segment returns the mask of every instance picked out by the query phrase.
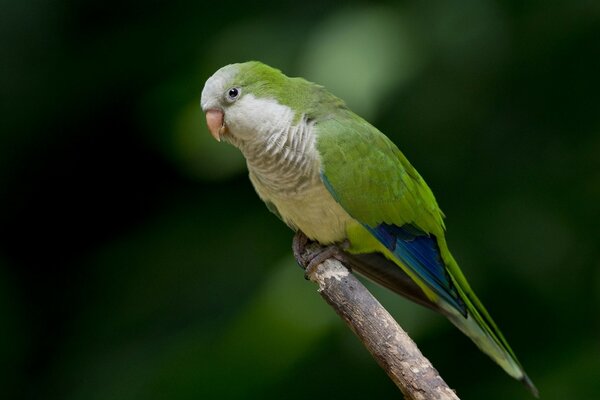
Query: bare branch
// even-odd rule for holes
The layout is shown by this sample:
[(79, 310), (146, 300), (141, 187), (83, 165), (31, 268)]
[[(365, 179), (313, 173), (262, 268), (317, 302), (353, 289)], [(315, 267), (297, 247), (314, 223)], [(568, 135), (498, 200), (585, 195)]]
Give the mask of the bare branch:
[(298, 262), (304, 268), (309, 267), (306, 271), (308, 279), (318, 284), (320, 294), (344, 320), (350, 328), (359, 338), (378, 363), (402, 392), (408, 400), (458, 400), (456, 393), (448, 387), (437, 371), (423, 355), (409, 336), (364, 286), (341, 262), (334, 258), (328, 258), (314, 267), (307, 260), (319, 259), (319, 255), (323, 253), (324, 248), (314, 242), (303, 247), (302, 255), (295, 251)]

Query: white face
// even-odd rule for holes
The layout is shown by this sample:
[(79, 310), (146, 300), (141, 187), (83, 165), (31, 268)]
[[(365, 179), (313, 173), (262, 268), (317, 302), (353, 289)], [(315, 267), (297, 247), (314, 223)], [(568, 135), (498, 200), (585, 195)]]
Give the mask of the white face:
[(224, 67), (215, 72), (206, 82), (201, 94), (201, 106), (203, 111), (205, 112), (210, 109), (222, 108), (227, 98), (228, 90), (234, 88), (234, 86), (230, 87), (233, 83), (238, 69), (235, 63)]
[[(207, 115), (207, 121), (213, 135), (217, 138), (221, 136), (226, 140), (230, 134), (238, 139), (245, 141), (263, 141), (273, 134), (292, 125), (294, 113), (289, 107), (281, 105), (274, 99), (257, 98), (251, 93), (245, 92), (245, 88), (236, 84), (235, 79), (238, 69), (236, 63), (222, 68), (207, 80), (201, 95), (201, 108)], [(218, 117), (222, 118), (222, 127), (217, 126)], [(212, 131), (219, 130), (218, 134)]]

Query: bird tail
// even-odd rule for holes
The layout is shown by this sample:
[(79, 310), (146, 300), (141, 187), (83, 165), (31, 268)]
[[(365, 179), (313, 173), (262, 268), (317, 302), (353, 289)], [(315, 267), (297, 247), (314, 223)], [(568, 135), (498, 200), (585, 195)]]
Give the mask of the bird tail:
[[(507, 342), (482, 304), (470, 288), (463, 275), (453, 280), (461, 298), (464, 302), (466, 310), (465, 315), (449, 303), (444, 302), (440, 297), (436, 303), (429, 299), (414, 281), (396, 264), (379, 253), (351, 254), (347, 253), (347, 261), (353, 270), (417, 303), (442, 313), (480, 348), (483, 352), (487, 354), (511, 376), (521, 381), (534, 396), (538, 397), (538, 391), (523, 369)], [(455, 262), (451, 257), (448, 263)]]
[(466, 317), (453, 307), (449, 305), (440, 304), (451, 322), (468, 337), (486, 354), (502, 368), (507, 373), (514, 378), (522, 382), (531, 393), (537, 398), (539, 394), (538, 390), (527, 375), (519, 361), (501, 332), (481, 302), (470, 288), (468, 284), (460, 272), (461, 276), (454, 280), (460, 295), (465, 303), (467, 310), (467, 315)]

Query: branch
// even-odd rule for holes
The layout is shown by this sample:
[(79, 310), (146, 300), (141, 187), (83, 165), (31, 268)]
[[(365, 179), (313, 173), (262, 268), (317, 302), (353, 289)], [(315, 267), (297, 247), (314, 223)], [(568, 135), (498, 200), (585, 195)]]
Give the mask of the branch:
[(318, 284), (321, 295), (352, 330), (408, 400), (459, 400), (455, 392), (450, 389), (433, 366), (422, 354), (409, 336), (364, 286), (341, 262), (334, 258), (328, 258), (314, 267), (306, 268), (310, 261), (323, 254), (324, 248), (314, 242), (305, 246), (301, 254), (296, 254), (297, 261), (307, 272), (307, 278)]

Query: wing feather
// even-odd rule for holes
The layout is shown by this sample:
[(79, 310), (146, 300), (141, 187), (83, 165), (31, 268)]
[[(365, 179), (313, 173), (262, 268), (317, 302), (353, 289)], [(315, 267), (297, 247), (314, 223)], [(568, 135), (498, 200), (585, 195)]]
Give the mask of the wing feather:
[[(464, 305), (445, 266), (436, 238), (444, 233), (443, 215), (431, 191), (418, 173), (399, 150), (388, 138), (365, 121), (351, 114), (341, 113), (345, 119), (329, 119), (320, 123), (317, 144), (321, 157), (323, 182), (334, 197), (351, 216), (358, 221), (407, 268), (420, 279), (438, 296), (443, 298), (462, 314), (466, 313)], [(355, 168), (358, 159), (360, 168)]]
[[(469, 285), (447, 247), (445, 236), (444, 216), (437, 203), (430, 188), (397, 147), (383, 134), (364, 120), (348, 111), (340, 110), (336, 116), (320, 121), (317, 126), (317, 149), (320, 155), (322, 181), (335, 199), (363, 227), (357, 230), (353, 226), (348, 233), (352, 248), (357, 253), (380, 252), (402, 269), (415, 282), (430, 302), (424, 301), (420, 293), (409, 286), (396, 290), (426, 305), (436, 304), (442, 313), (446, 313), (452, 322), (469, 335), (482, 350), (487, 353), (511, 375), (521, 380), (535, 393), (535, 388), (531, 383), (504, 337)], [(386, 286), (394, 288), (402, 279), (394, 278), (394, 282), (388, 281), (389, 276), (378, 269), (371, 274)], [(451, 308), (440, 305), (439, 298)]]

